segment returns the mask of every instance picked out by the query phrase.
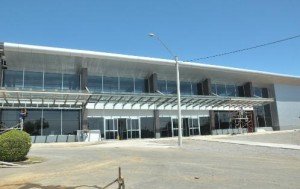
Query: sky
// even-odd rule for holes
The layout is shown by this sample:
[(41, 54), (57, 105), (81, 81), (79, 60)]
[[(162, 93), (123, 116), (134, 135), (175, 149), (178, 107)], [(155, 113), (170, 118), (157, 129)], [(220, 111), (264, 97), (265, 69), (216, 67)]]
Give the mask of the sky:
[[(0, 16), (1, 20), (0, 31), (0, 41), (18, 43), (68, 48), (88, 50), (160, 58), (173, 59), (157, 40), (149, 37), (148, 33), (152, 32), (159, 36), (182, 61), (203, 57), (253, 46), (300, 34), (300, 0), (294, 0), (172, 0), (63, 0), (42, 0), (1, 0), (0, 7)], [(300, 76), (300, 37), (296, 39), (250, 51), (197, 61), (202, 63), (264, 71)]]

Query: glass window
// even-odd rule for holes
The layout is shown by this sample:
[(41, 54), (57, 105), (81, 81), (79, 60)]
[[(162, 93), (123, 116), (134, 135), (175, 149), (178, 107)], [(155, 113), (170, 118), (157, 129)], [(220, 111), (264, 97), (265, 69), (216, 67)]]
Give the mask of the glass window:
[(171, 122), (171, 118), (169, 117), (161, 117), (159, 118), (160, 120), (160, 129), (161, 137), (172, 137), (172, 131)]
[(4, 70), (4, 87), (21, 88), (23, 87), (23, 71)]
[(217, 95), (222, 96), (226, 96), (226, 89), (224, 84), (216, 84), (217, 94)]
[(118, 121), (117, 119), (113, 120), (115, 119), (106, 119), (106, 139), (116, 139), (118, 135), (117, 128)]
[(88, 83), (87, 85), (89, 90), (93, 92), (101, 92), (102, 90), (102, 76), (88, 76)]
[(62, 110), (62, 134), (65, 135), (76, 135), (77, 131), (78, 130), (80, 129), (79, 125), (80, 115), (80, 111), (76, 110)]
[(210, 125), (210, 117), (202, 117), (198, 118), (200, 119), (200, 127), (201, 135), (209, 135), (211, 134)]
[(103, 79), (103, 91), (106, 92), (118, 92), (118, 77), (108, 77), (104, 76)]
[(147, 79), (143, 79), (135, 78), (135, 93), (146, 93), (148, 90), (148, 81)]
[(177, 92), (177, 88), (176, 81), (167, 81), (167, 94), (176, 94)]
[(51, 89), (53, 90), (58, 89), (56, 90), (61, 90), (62, 86), (62, 74), (58, 73), (45, 73), (44, 76), (44, 89), (47, 90)]
[(91, 130), (100, 130), (101, 132), (101, 137), (104, 138), (104, 118), (94, 118), (88, 117), (88, 128)]
[(123, 92), (133, 92), (134, 90), (134, 83), (133, 78), (124, 78), (120, 77), (119, 80), (120, 78), (120, 90), (118, 91)]
[(227, 129), (229, 128), (231, 124), (230, 117), (230, 113), (228, 112), (219, 112), (219, 117), (220, 129)]
[(211, 90), (212, 94), (218, 95), (217, 94), (217, 89), (216, 84), (211, 84)]
[(236, 93), (237, 95), (236, 90), (236, 86), (234, 85), (226, 85), (227, 96), (234, 96), (232, 97), (237, 96)]
[(189, 82), (180, 82), (180, 88), (181, 94), (186, 95), (191, 95), (191, 83)]
[(43, 73), (41, 72), (32, 72), (26, 71), (24, 77), (24, 88), (37, 89), (43, 89)]
[(43, 113), (44, 120), (43, 120), (45, 124), (44, 123), (42, 135), (60, 135), (61, 133), (61, 110), (44, 110)]
[(254, 96), (258, 97), (262, 97), (262, 88), (254, 87)]
[(78, 74), (63, 74), (63, 90), (79, 90), (80, 86), (80, 82), (79, 80), (80, 78)]
[[(42, 110), (28, 110), (28, 114), (24, 121), (24, 131), (25, 131), (31, 135), (41, 135), (41, 124)], [(43, 127), (47, 126), (47, 125), (44, 121), (43, 123)]]
[(165, 80), (159, 80), (157, 81), (158, 85), (158, 89), (161, 93), (165, 93), (166, 94), (167, 93), (166, 82)]
[(2, 124), (7, 128), (15, 126), (19, 123), (19, 116), (20, 110), (2, 110), (2, 114), (1, 119)]
[(192, 83), (192, 95), (198, 95), (198, 87), (197, 83)]
[(154, 130), (154, 118), (152, 117), (142, 117), (141, 120), (141, 138), (153, 138), (155, 137)]

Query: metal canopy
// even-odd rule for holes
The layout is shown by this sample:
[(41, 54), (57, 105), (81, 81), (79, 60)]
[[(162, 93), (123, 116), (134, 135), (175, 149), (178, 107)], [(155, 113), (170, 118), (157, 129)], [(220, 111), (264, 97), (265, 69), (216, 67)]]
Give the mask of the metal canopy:
[[(124, 106), (128, 105), (132, 108), (135, 106), (140, 107), (149, 107), (154, 105), (157, 108), (165, 108), (169, 106), (173, 108), (177, 106), (177, 95), (146, 94), (118, 93), (100, 93), (76, 92), (66, 92), (54, 91), (52, 92), (40, 91), (12, 90), (0, 89), (0, 105), (4, 108), (14, 108), (18, 107), (37, 108), (57, 108), (80, 109), (90, 102), (96, 107), (98, 104), (102, 104), (105, 108), (109, 103), (114, 108), (118, 105)], [(258, 98), (236, 97), (232, 97), (189, 95), (181, 95), (181, 101), (182, 107), (189, 108), (237, 108), (241, 107), (246, 108), (252, 108), (255, 106), (267, 105), (275, 100), (272, 98)]]

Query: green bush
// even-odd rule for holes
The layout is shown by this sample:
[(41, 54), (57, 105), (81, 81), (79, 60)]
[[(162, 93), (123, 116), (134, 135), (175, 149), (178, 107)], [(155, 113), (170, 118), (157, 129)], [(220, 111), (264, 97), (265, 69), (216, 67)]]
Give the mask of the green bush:
[(5, 161), (12, 162), (25, 160), (27, 153), (28, 153), (31, 146), (31, 139), (30, 135), (23, 131), (17, 130), (12, 130), (0, 135), (0, 161)]

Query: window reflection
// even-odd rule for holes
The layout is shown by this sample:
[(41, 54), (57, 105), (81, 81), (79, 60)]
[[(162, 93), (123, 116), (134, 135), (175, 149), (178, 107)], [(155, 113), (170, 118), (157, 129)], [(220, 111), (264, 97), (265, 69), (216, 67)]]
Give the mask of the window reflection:
[(155, 134), (154, 133), (154, 118), (152, 117), (142, 117), (141, 120), (141, 138), (154, 138)]
[(43, 129), (42, 135), (60, 135), (61, 133), (61, 110), (44, 110), (43, 113), (44, 119), (45, 121), (48, 125), (48, 127)]
[(177, 92), (177, 88), (176, 81), (167, 81), (167, 94), (176, 94)]
[(26, 71), (24, 77), (24, 86), (25, 88), (36, 89), (43, 89), (43, 73), (41, 72), (32, 72)]
[(102, 90), (102, 76), (88, 76), (88, 83), (87, 85), (89, 90), (95, 92), (101, 92)]
[(171, 118), (169, 117), (162, 117), (158, 118), (160, 119), (160, 129), (161, 137), (172, 137), (172, 133)]
[(134, 90), (134, 83), (133, 78), (124, 78), (120, 77), (119, 80), (120, 78), (120, 90), (118, 91), (123, 92), (133, 92)]
[(167, 88), (166, 81), (164, 80), (158, 80), (157, 82), (158, 86), (158, 90), (162, 93), (166, 94), (167, 92)]
[(56, 90), (61, 90), (62, 86), (62, 74), (60, 73), (45, 73), (44, 76), (44, 89), (47, 90), (53, 90), (58, 89)]
[(143, 79), (135, 78), (135, 93), (146, 93), (148, 90), (148, 81), (147, 79)]
[(62, 111), (62, 134), (65, 135), (76, 135), (77, 131), (80, 127), (79, 126), (80, 112), (76, 110), (66, 110)]
[(21, 88), (23, 87), (23, 71), (4, 70), (4, 74), (3, 78), (4, 80), (3, 84), (4, 82), (4, 87)]
[(116, 77), (109, 77), (103, 76), (103, 91), (106, 92), (118, 92), (118, 78)]
[(189, 82), (180, 82), (180, 88), (181, 94), (186, 95), (191, 95), (192, 91), (191, 93), (191, 83)]

